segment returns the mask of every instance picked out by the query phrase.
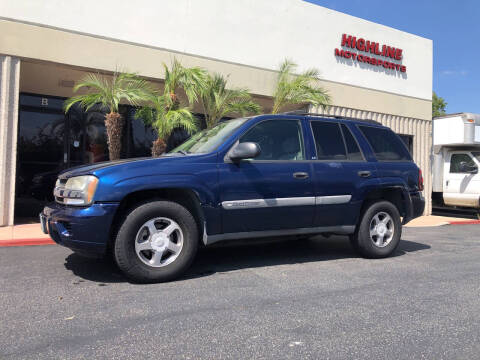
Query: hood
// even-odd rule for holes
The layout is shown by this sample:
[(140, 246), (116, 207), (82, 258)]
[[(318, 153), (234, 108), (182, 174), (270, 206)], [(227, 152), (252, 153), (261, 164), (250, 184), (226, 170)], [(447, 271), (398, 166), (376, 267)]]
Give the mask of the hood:
[(92, 174), (96, 171), (104, 169), (116, 167), (130, 163), (140, 163), (152, 161), (160, 161), (170, 159), (178, 159), (183, 158), (183, 156), (171, 155), (167, 155), (156, 158), (148, 157), (128, 159), (117, 160), (113, 161), (108, 161), (85, 165), (75, 167), (67, 169), (61, 172), (58, 176), (59, 178), (64, 179), (76, 176), (87, 175)]

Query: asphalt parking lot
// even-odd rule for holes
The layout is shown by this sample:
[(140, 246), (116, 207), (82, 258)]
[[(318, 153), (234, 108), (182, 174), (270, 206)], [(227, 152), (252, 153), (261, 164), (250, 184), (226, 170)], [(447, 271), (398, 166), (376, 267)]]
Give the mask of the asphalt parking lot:
[(85, 259), (60, 246), (0, 247), (0, 359), (46, 358), (75, 358), (236, 359), (322, 358), (335, 359), (455, 359), (477, 358), (480, 351), (480, 225), (462, 225), (430, 228), (406, 228), (399, 248), (394, 257), (380, 260), (361, 259), (352, 251), (346, 238), (334, 237), (308, 240), (242, 244), (202, 250), (190, 272), (181, 280), (165, 284), (139, 285), (128, 283), (111, 263)]

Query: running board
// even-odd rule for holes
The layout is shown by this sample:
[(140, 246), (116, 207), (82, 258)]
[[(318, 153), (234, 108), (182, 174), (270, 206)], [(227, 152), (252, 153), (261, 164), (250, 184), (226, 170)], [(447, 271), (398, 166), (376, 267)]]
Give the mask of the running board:
[(335, 226), (315, 227), (307, 228), (287, 229), (273, 230), (230, 233), (213, 235), (208, 235), (204, 227), (203, 241), (205, 245), (210, 245), (222, 241), (256, 238), (280, 236), (302, 235), (311, 234), (332, 233), (346, 235), (353, 234), (355, 231), (355, 225), (345, 225), (341, 226)]

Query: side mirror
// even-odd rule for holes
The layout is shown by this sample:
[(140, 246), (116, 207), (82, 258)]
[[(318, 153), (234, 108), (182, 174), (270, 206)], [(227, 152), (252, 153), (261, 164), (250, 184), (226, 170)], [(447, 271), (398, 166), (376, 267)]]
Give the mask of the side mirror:
[(471, 165), (473, 166), (468, 165), (467, 162), (463, 161), (459, 163), (459, 168), (460, 172), (473, 174), (477, 174), (478, 172), (478, 167), (475, 165)]
[(244, 143), (239, 143), (229, 152), (229, 157), (233, 162), (237, 162), (243, 159), (248, 159), (257, 157), (261, 151), (260, 147), (257, 143), (251, 142), (242, 142)]

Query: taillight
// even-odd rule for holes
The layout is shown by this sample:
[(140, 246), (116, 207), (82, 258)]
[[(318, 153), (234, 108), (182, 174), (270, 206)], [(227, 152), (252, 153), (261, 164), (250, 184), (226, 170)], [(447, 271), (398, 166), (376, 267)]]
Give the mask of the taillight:
[(421, 169), (419, 169), (418, 185), (418, 189), (419, 191), (423, 191), (424, 189), (424, 180), (423, 175)]

